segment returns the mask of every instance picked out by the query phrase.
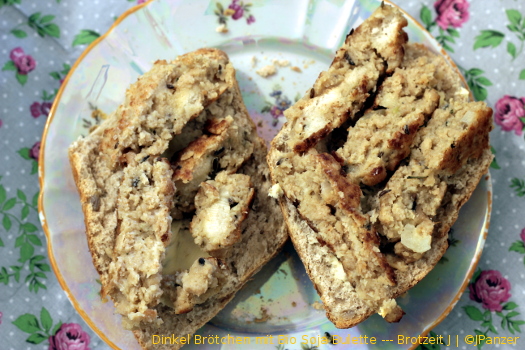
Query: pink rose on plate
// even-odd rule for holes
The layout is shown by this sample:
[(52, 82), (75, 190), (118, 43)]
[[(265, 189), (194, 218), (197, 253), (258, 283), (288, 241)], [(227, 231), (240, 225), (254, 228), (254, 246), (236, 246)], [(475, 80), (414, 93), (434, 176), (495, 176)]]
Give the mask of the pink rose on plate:
[(270, 114), (275, 118), (277, 118), (283, 115), (283, 111), (277, 106), (273, 105), (270, 110)]
[(32, 147), (30, 150), (29, 155), (32, 158), (38, 161), (40, 150), (41, 141), (37, 141)]
[(244, 13), (244, 7), (243, 9), (242, 5), (238, 4), (238, 0), (233, 0), (231, 4), (227, 7), (230, 9), (234, 11), (235, 11), (232, 16), (233, 20), (237, 20), (243, 17)]
[(525, 97), (520, 98), (512, 97), (514, 96), (505, 95), (496, 102), (495, 107), (495, 123), (501, 126), (502, 130), (507, 131), (514, 131), (516, 135), (522, 135), (524, 123), (519, 119), (525, 117)]
[(247, 19), (247, 24), (251, 24), (255, 22), (255, 19), (253, 15), (250, 15)]
[(465, 0), (438, 0), (433, 4), (437, 14), (436, 22), (444, 31), (450, 26), (458, 28), (469, 19), (469, 3)]
[(475, 282), (469, 284), (470, 299), (480, 303), (482, 303), (483, 308), (493, 311), (502, 311), (502, 303), (507, 301), (511, 296), (510, 292), (511, 286), (509, 281), (501, 275), (500, 271), (492, 270), (486, 270), (481, 272)]
[(75, 323), (63, 323), (54, 336), (49, 337), (49, 350), (89, 350), (90, 337), (87, 333), (82, 330), (81, 326)]

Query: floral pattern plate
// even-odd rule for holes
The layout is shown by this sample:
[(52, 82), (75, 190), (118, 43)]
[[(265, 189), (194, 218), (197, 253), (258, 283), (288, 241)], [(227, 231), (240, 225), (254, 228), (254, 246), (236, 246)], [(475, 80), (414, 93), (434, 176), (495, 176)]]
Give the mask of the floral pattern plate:
[[(40, 167), (41, 184), (40, 215), (48, 240), (49, 256), (58, 279), (76, 309), (97, 334), (115, 349), (139, 349), (131, 332), (123, 330), (111, 303), (102, 303), (99, 296), (98, 276), (92, 264), (84, 232), (83, 216), (67, 157), (67, 146), (81, 135), (86, 135), (90, 127), (104, 117), (104, 113), (93, 113), (94, 109), (108, 113), (115, 109), (123, 98), (126, 88), (157, 59), (169, 59), (201, 47), (217, 47), (227, 52), (234, 64), (245, 102), (263, 137), (269, 141), (283, 124), (283, 112), (311, 86), (320, 71), (326, 68), (348, 32), (370, 15), (381, 2), (377, 0), (291, 0), (287, 1), (265, 0), (240, 1), (236, 0), (157, 0), (136, 7), (119, 18), (112, 29), (89, 47), (72, 68), (56, 98), (43, 137)], [(272, 349), (331, 348), (330, 344), (318, 344), (326, 332), (342, 341), (348, 336), (375, 337), (382, 348), (411, 348), (412, 344), (397, 344), (398, 335), (414, 337), (427, 332), (448, 314), (459, 298), (473, 273), (480, 256), (487, 232), (491, 202), (491, 184), (487, 174), (462, 210), (451, 236), (451, 247), (441, 262), (423, 281), (398, 300), (407, 314), (399, 324), (387, 324), (377, 314), (353, 329), (337, 330), (316, 307), (319, 299), (291, 245), (259, 273), (220, 314), (199, 331), (198, 335), (236, 335), (249, 337), (255, 345), (256, 337), (265, 337), (267, 343), (257, 347)], [(435, 40), (410, 17), (407, 32), (411, 41), (420, 42), (445, 55)], [(246, 348), (246, 345), (222, 344), (207, 347), (225, 349)], [(268, 71), (269, 64), (275, 68), (275, 74), (265, 77), (258, 75)], [(363, 349), (373, 345), (351, 345)], [(188, 348), (203, 346), (192, 344)]]

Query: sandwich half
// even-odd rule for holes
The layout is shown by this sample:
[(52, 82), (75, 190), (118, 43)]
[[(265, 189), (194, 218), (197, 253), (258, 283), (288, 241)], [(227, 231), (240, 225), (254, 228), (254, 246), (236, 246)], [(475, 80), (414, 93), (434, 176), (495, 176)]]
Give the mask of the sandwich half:
[[(214, 49), (203, 49), (180, 56), (172, 62), (158, 61), (127, 90), (124, 103), (106, 120), (86, 137), (76, 141), (69, 148), (70, 163), (79, 192), (85, 219), (87, 238), (94, 265), (100, 275), (102, 296), (111, 298), (127, 329), (132, 330), (141, 346), (146, 349), (151, 348), (152, 334), (186, 335), (193, 333), (219, 312), (252, 275), (278, 252), (288, 237), (282, 215), (274, 200), (267, 195), (271, 185), (264, 141), (257, 136), (255, 127), (243, 103), (233, 66), (224, 52)], [(158, 345), (154, 349), (177, 349), (177, 345)]]
[(383, 5), (356, 29), (350, 32), (328, 70), (321, 73), (311, 89), (294, 105), (285, 111), (286, 123), (272, 142), (268, 158), (273, 184), (271, 194), (279, 200), (294, 245), (324, 305), (328, 318), (340, 329), (354, 326), (377, 312), (389, 322), (398, 322), (404, 313), (394, 300), (428, 274), (446, 251), (448, 232), (456, 219), (460, 208), (466, 202), (491, 163), (488, 133), (492, 128), (492, 110), (482, 102), (469, 102), (469, 93), (462, 86), (460, 78), (442, 58), (420, 44), (409, 44), (403, 28), (407, 23), (400, 11), (390, 6)]

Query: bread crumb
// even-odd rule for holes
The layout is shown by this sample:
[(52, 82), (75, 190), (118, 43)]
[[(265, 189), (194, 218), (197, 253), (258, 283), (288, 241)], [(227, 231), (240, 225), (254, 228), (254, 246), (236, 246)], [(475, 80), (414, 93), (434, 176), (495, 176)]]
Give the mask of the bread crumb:
[(254, 68), (255, 68), (257, 64), (257, 60), (256, 56), (252, 56), (251, 61), (251, 67)]
[(274, 184), (270, 189), (268, 195), (273, 198), (278, 199), (283, 193), (283, 191), (279, 184)]
[(277, 70), (275, 66), (273, 65), (267, 65), (256, 71), (257, 74), (263, 77), (268, 77), (276, 74), (277, 72)]
[(324, 311), (324, 306), (321, 302), (317, 301), (316, 301), (312, 304), (311, 305), (314, 309)]
[(231, 316), (237, 319), (246, 323), (252, 323), (252, 321), (254, 317), (253, 315), (241, 309), (237, 308), (236, 308), (231, 312)]
[(262, 314), (260, 318), (255, 318), (254, 321), (256, 323), (263, 323), (269, 320), (270, 319), (270, 315), (268, 313), (266, 308), (262, 307), (261, 308), (261, 314)]
[(379, 310), (378, 314), (384, 318), (387, 315), (395, 309), (397, 305), (396, 301), (393, 299), (388, 299), (390, 300), (385, 300)]
[(281, 67), (286, 67), (290, 65), (290, 62), (287, 60), (280, 60), (274, 59), (273, 62), (274, 65)]
[(299, 67), (295, 66), (292, 66), (289, 68), (293, 71), (300, 73), (302, 73), (302, 71)]
[(221, 33), (227, 33), (229, 31), (226, 25), (224, 24), (219, 25), (216, 29), (216, 32)]
[(304, 63), (303, 67), (305, 68), (305, 69), (309, 67), (310, 65), (315, 64), (316, 61), (315, 60), (311, 60), (309, 61), (303, 61)]

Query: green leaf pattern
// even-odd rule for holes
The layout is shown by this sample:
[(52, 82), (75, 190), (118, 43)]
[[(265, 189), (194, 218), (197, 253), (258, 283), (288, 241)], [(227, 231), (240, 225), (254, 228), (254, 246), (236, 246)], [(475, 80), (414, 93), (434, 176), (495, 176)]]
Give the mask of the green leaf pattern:
[(492, 30), (482, 30), (480, 35), (477, 36), (474, 43), (474, 50), (480, 48), (490, 47), (494, 48), (501, 44), (504, 37), (504, 34), (498, 31)]
[(485, 87), (492, 85), (492, 82), (487, 78), (482, 75), (486, 72), (478, 68), (474, 68), (467, 70), (462, 69), (462, 73), (463, 73), (469, 87), (474, 95), (475, 99), (479, 101), (482, 101), (486, 99), (488, 95), (488, 93)]
[(28, 17), (28, 21), (19, 25), (11, 30), (11, 34), (18, 38), (24, 38), (28, 35), (26, 31), (20, 28), (21, 27), (23, 28), (27, 26), (35, 31), (41, 37), (50, 36), (48, 37), (60, 38), (60, 29), (57, 24), (53, 23), (55, 16), (53, 15), (43, 15), (40, 11), (32, 14)]
[(521, 197), (525, 196), (525, 181), (524, 179), (514, 178), (510, 180), (512, 181), (511, 182), (510, 187), (514, 190), (517, 196)]
[[(45, 257), (41, 255), (35, 255), (35, 247), (42, 247), (42, 241), (36, 233), (39, 229), (36, 225), (26, 220), (31, 210), (36, 213), (37, 211), (36, 203), (38, 196), (38, 192), (33, 195), (31, 203), (27, 201), (27, 194), (19, 188), (16, 192), (16, 197), (8, 198), (7, 192), (4, 186), (0, 182), (0, 215), (2, 218), (2, 227), (6, 232), (10, 232), (13, 227), (13, 221), (18, 228), (14, 248), (19, 248), (19, 252), (18, 265), (12, 265), (8, 267), (2, 267), (0, 275), (0, 283), (7, 285), (13, 278), (16, 283), (20, 283), (21, 270), (25, 274), (24, 283), (28, 283), (28, 288), (30, 292), (36, 293), (40, 290), (48, 287), (42, 282), (48, 278), (47, 272), (50, 272), (50, 267), (45, 261)], [(20, 218), (15, 215), (16, 206), (20, 207), (21, 213)], [(4, 247), (3, 241), (1, 246)]]
[[(493, 313), (489, 310), (485, 310), (484, 312), (475, 306), (471, 305), (463, 306), (463, 309), (468, 318), (472, 320), (480, 323), (480, 329), (475, 329), (474, 333), (481, 336), (488, 337), (500, 335), (494, 324), (495, 320), (494, 321)], [(514, 302), (509, 302), (503, 305), (503, 312), (494, 312), (501, 319), (499, 325), (503, 331), (507, 331), (513, 335), (521, 332), (520, 326), (525, 324), (525, 321), (516, 319), (515, 317), (520, 315), (520, 313), (516, 311), (511, 311), (519, 306)], [(480, 349), (487, 343), (482, 341), (481, 343), (476, 346)]]
[(525, 266), (525, 228), (523, 228), (521, 236), (521, 240), (520, 240), (513, 242), (509, 248), (509, 252), (515, 252), (524, 256), (523, 259), (523, 263)]
[(100, 37), (100, 34), (92, 30), (82, 29), (79, 34), (76, 35), (73, 41), (72, 46), (82, 45), (86, 44), (90, 44), (94, 41), (99, 37)]
[[(35, 315), (27, 313), (20, 316), (14, 321), (11, 323), (22, 332), (29, 334), (25, 341), (32, 344), (39, 344), (50, 339), (51, 338), (56, 335), (63, 325), (62, 321), (59, 321), (53, 326), (54, 321), (49, 311), (44, 307), (42, 307), (38, 319)], [(75, 328), (75, 332), (81, 334), (72, 334), (71, 336), (75, 341), (77, 336), (84, 339), (82, 343), (75, 344), (75, 347), (86, 345), (80, 349), (87, 349), (87, 345), (89, 345), (89, 338), (86, 339), (85, 333), (82, 330), (77, 324), (69, 324)]]
[[(504, 39), (508, 40), (506, 50), (511, 57), (512, 61), (513, 61), (522, 54), (525, 42), (525, 16), (516, 9), (508, 9), (505, 11), (508, 23), (506, 24), (507, 33), (502, 31), (492, 30), (481, 30), (479, 35), (476, 37), (473, 48), (474, 50), (482, 48), (494, 48), (500, 45)], [(519, 72), (519, 79), (525, 79), (525, 68)]]

